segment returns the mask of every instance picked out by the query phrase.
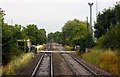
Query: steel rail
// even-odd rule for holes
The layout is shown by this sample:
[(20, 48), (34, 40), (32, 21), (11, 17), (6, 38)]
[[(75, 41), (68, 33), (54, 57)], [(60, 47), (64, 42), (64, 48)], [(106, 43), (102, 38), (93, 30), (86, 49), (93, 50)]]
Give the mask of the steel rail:
[(83, 67), (94, 76), (98, 76), (99, 75), (95, 72), (91, 70), (91, 69), (81, 62), (80, 63), (80, 59), (79, 61), (78, 59), (74, 57), (69, 53), (68, 55), (70, 56)]
[(80, 76), (77, 71), (73, 68), (69, 61), (65, 59), (65, 58), (60, 52), (60, 55), (65, 61), (70, 68), (70, 69), (73, 73), (75, 76), (80, 77)]
[(53, 77), (53, 64), (52, 57), (52, 53), (51, 51), (50, 62), (50, 76)]
[(44, 57), (45, 53), (44, 52), (42, 56), (39, 60), (39, 61), (36, 66), (34, 70), (31, 75), (31, 77), (35, 77), (35, 76), (40, 65)]
[[(85, 65), (76, 58), (71, 55), (70, 53), (65, 53), (68, 54), (72, 59), (73, 57), (73, 61), (74, 60), (84, 68), (93, 75), (96, 76), (98, 76), (98, 74), (90, 69), (90, 68)], [(79, 76), (79, 75), (76, 70), (72, 67), (68, 60), (65, 59), (61, 53), (60, 54), (62, 58), (63, 58), (70, 68), (72, 72), (74, 72), (75, 75)], [(59, 50), (59, 49), (58, 48), (58, 50)]]
[[(35, 77), (37, 72), (38, 72), (38, 70), (41, 64), (46, 53), (45, 52), (42, 56), (34, 69), (34, 70), (31, 75), (31, 77)], [(50, 53), (49, 58), (50, 56), (50, 60), (49, 64), (50, 62), (49, 66), (50, 64), (50, 70), (49, 68), (50, 72), (50, 77), (53, 77), (53, 67), (52, 62), (53, 64), (52, 59), (52, 53)], [(48, 52), (47, 54), (49, 54)]]

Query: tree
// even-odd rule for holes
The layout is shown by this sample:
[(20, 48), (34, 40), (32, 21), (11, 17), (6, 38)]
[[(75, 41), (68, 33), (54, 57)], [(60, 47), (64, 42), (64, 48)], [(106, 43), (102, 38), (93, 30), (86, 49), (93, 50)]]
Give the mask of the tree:
[(28, 39), (28, 38), (32, 39), (32, 44), (41, 44), (46, 43), (46, 33), (45, 29), (40, 29), (38, 30), (37, 26), (32, 24), (33, 25), (29, 25), (26, 27), (22, 27), (21, 25), (15, 24), (15, 26), (11, 25), (6, 24), (8, 23), (3, 23), (2, 28), (2, 51), (3, 51), (2, 55), (3, 59), (3, 63), (5, 63), (5, 64), (9, 62), (13, 57), (13, 56), (17, 56), (21, 54), (21, 53), (25, 53), (23, 49), (22, 48), (24, 48), (24, 44), (21, 44), (21, 48), (19, 48), (20, 47), (16, 44), (18, 43), (17, 40), (20, 39), (25, 40), (23, 39)]
[(66, 24), (62, 27), (63, 36), (65, 43), (71, 45), (69, 44), (73, 44), (73, 42), (76, 43), (74, 41), (83, 37), (84, 35), (85, 33), (86, 35), (85, 30), (86, 32), (86, 27), (85, 23), (76, 19), (72, 20), (73, 21), (70, 20), (66, 22), (68, 23), (64, 23)]
[(95, 36), (97, 39), (101, 36), (108, 32), (110, 28), (110, 27), (115, 26), (116, 26), (116, 23), (117, 25), (120, 21), (120, 6), (118, 3), (117, 6), (116, 4), (114, 8), (105, 9), (101, 14), (100, 12), (97, 16), (97, 20), (94, 27), (95, 29)]
[(62, 32), (56, 31), (54, 34), (54, 41), (58, 43), (62, 43), (62, 38), (63, 40), (62, 36)]
[(99, 47), (104, 48), (110, 48), (119, 49), (120, 47), (120, 33), (119, 35), (120, 29), (120, 24), (117, 25), (112, 27), (111, 27), (107, 33), (101, 37), (99, 38), (97, 43)]
[(2, 9), (1, 7), (0, 9), (0, 51), (2, 51), (2, 26), (4, 22), (4, 16), (5, 14), (3, 10)]
[(47, 40), (46, 33), (45, 29), (40, 29), (38, 30), (37, 39), (37, 43), (40, 44), (45, 44)]
[(104, 11), (103, 10), (103, 14), (99, 13), (97, 18), (97, 22), (96, 22), (94, 27), (95, 29), (95, 37), (98, 38), (107, 32), (109, 28), (111, 25), (112, 24), (116, 24), (115, 15), (113, 11), (114, 10), (109, 9)]
[(54, 42), (54, 33), (50, 32), (48, 35), (48, 42)]
[(87, 26), (86, 22), (80, 21), (77, 19), (75, 19), (73, 20), (66, 21), (68, 22), (66, 23), (65, 24), (62, 28), (63, 36), (63, 43), (68, 45), (75, 46), (76, 45), (80, 45), (80, 50), (82, 51), (86, 50), (85, 49), (88, 45), (88, 43), (86, 43), (88, 38), (89, 39), (90, 39), (90, 42), (92, 43), (94, 42), (91, 42), (93, 40), (88, 37), (91, 37), (90, 35), (88, 36), (89, 30), (87, 30)]
[(47, 37), (46, 38), (46, 33), (45, 29), (38, 29), (38, 27), (37, 26), (33, 24), (28, 24), (30, 25), (27, 25), (26, 29), (24, 26), (23, 31), (27, 36), (27, 38), (31, 39), (32, 44), (38, 45), (36, 44), (42, 44), (46, 43)]
[[(29, 38), (32, 39), (32, 44), (41, 44), (46, 43), (46, 33), (45, 29), (38, 29), (36, 25), (32, 24), (26, 26), (28, 27), (24, 27), (22, 26), (17, 24), (13, 25), (10, 25), (6, 23), (4, 23), (4, 15), (5, 15), (4, 11), (0, 8), (0, 51), (2, 51), (2, 63), (5, 64), (6, 64), (13, 59), (14, 56), (18, 56), (22, 54), (20, 53), (25, 53), (24, 50), (23, 51), (20, 47), (19, 49), (18, 42), (19, 39), (25, 40)], [(21, 47), (23, 46), (24, 48), (25, 44), (21, 44), (23, 45)]]
[(120, 23), (120, 4), (118, 4), (116, 5), (115, 6), (114, 10), (115, 16), (117, 23)]
[(92, 48), (94, 45), (94, 39), (91, 33), (87, 33), (85, 37), (86, 43), (86, 48)]
[(32, 44), (36, 44), (35, 45), (37, 44), (37, 39), (38, 29), (36, 25), (32, 24), (29, 25), (28, 24), (26, 28), (23, 28), (23, 31), (27, 36), (30, 40), (31, 39)]
[(63, 42), (62, 39), (63, 39), (62, 36), (62, 32), (57, 31), (54, 33), (50, 32), (48, 35), (48, 40), (49, 42), (53, 42), (62, 43)]
[(2, 8), (0, 8), (0, 26), (3, 24), (4, 20), (5, 11), (2, 10)]
[(15, 30), (15, 26), (8, 25), (7, 23), (3, 23), (2, 28), (2, 55), (3, 61), (2, 59), (3, 63), (7, 64), (5, 63), (7, 63), (11, 60), (13, 56), (18, 55), (21, 53), (21, 51), (20, 53), (17, 45), (17, 36), (16, 38), (17, 33), (16, 35), (17, 31)]

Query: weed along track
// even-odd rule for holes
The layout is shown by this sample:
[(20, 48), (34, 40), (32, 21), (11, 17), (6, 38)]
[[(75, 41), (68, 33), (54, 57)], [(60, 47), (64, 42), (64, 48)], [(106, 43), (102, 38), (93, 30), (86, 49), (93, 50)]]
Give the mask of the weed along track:
[(52, 62), (52, 53), (48, 52), (47, 53), (45, 52), (40, 59), (32, 74), (31, 77), (45, 77), (43, 76), (47, 77), (45, 76), (49, 77), (52, 77), (53, 75)]

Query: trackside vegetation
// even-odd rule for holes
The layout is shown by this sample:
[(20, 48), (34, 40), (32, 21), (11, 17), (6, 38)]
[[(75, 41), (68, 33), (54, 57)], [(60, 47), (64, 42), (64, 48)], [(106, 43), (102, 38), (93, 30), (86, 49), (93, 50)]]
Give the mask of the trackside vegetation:
[[(43, 46), (38, 46), (39, 45), (45, 44), (47, 40), (46, 33), (45, 29), (38, 29), (37, 25), (33, 24), (30, 24), (25, 26), (17, 25), (19, 24), (11, 25), (9, 24), (4, 22), (4, 19), (5, 11), (2, 10), (2, 8), (0, 8), (0, 27), (2, 31), (2, 36), (0, 32), (0, 37), (3, 38), (0, 41), (0, 46), (3, 46), (1, 47), (0, 48), (2, 48), (2, 55), (1, 57), (0, 55), (0, 60), (2, 56), (2, 66), (1, 64), (0, 67), (0, 76), (1, 74), (6, 75), (15, 75), (17, 70), (23, 67), (34, 57), (33, 53), (29, 53), (28, 50), (27, 45), (25, 43), (27, 42), (21, 42), (19, 46), (18, 44), (18, 40), (25, 40), (30, 39), (30, 40), (32, 44), (33, 45), (37, 45), (39, 50), (43, 49)], [(1, 41), (2, 40), (2, 43)]]
[[(78, 45), (80, 46), (80, 50), (82, 51), (86, 51), (85, 50), (86, 47), (90, 48), (94, 46), (94, 38), (93, 38), (91, 33), (90, 35), (89, 26), (88, 28), (87, 23), (89, 25), (86, 21), (82, 21), (77, 19), (72, 19), (74, 20), (68, 20), (64, 25), (62, 28), (62, 32), (49, 33), (48, 36), (48, 41), (50, 42), (54, 42), (52, 41), (60, 43), (64, 45), (64, 47), (65, 47), (69, 48), (67, 46), (71, 47), (73, 48), (69, 50), (74, 50), (75, 46)], [(59, 39), (61, 40), (58, 40)]]
[(118, 62), (118, 55), (119, 57), (118, 52), (117, 50), (113, 51), (109, 50), (102, 49), (104, 50), (100, 49), (102, 50), (98, 49), (100, 50), (96, 49), (91, 49), (90, 52), (85, 53), (80, 56), (87, 61), (88, 61), (93, 64), (94, 64), (98, 67), (100, 67), (100, 68), (105, 70), (111, 73), (111, 74), (118, 75), (119, 74), (119, 70), (118, 65), (119, 67)]
[[(32, 45), (38, 45), (38, 50), (41, 50), (42, 48), (40, 45), (46, 44), (48, 42), (56, 42), (62, 44), (64, 48), (65, 48), (68, 50), (76, 50), (78, 55), (87, 61), (94, 64), (99, 67), (115, 75), (120, 75), (119, 68), (120, 64), (119, 59), (120, 55), (120, 4), (118, 4), (116, 3), (113, 7), (106, 9), (104, 9), (101, 13), (100, 11), (97, 15), (96, 21), (94, 23), (94, 28), (92, 33), (90, 33), (89, 27), (90, 27), (89, 23), (87, 21), (83, 21), (79, 19), (71, 19), (67, 21), (66, 22), (60, 31), (53, 32), (49, 33), (46, 37), (46, 33), (45, 29), (40, 29), (34, 24), (30, 24), (23, 26), (18, 24), (12, 25), (9, 24), (4, 22), (5, 10), (4, 12), (2, 8), (0, 8), (0, 28), (2, 28), (2, 33), (0, 33), (0, 37), (2, 37), (2, 43), (0, 39), (0, 46), (2, 46), (2, 63), (3, 67), (0, 66), (0, 69), (4, 68), (3, 69), (3, 74), (7, 74), (7, 75), (11, 74), (15, 74), (15, 71), (26, 64), (30, 61), (32, 57), (32, 53), (28, 53), (28, 47), (24, 48), (25, 46), (25, 44), (21, 44), (21, 48), (18, 44), (18, 39), (26, 40), (29, 39), (31, 40)], [(89, 50), (86, 52), (87, 47)], [(75, 48), (78, 47), (78, 49)], [(0, 57), (1, 59), (1, 55)], [(1, 74), (1, 70), (0, 72)]]
[[(60, 32), (58, 33), (62, 35), (59, 35), (54, 33), (50, 34), (47, 35), (49, 35), (48, 38), (50, 41), (52, 38), (52, 41), (55, 40), (55, 42), (59, 42), (55, 39), (62, 39), (60, 43), (64, 45), (64, 49), (65, 48), (69, 50), (75, 50), (75, 46), (79, 46), (80, 47), (77, 51), (77, 54), (82, 56), (81, 57), (83, 58), (91, 63), (92, 63), (109, 72), (112, 74), (118, 75), (118, 74), (120, 75), (119, 71), (118, 71), (120, 64), (118, 63), (120, 63), (118, 59), (119, 59), (120, 49), (120, 4), (118, 3), (117, 5), (117, 2), (114, 6), (107, 9), (102, 10), (104, 11), (98, 13), (97, 16), (96, 21), (94, 23), (94, 32), (93, 30), (94, 35), (90, 33), (89, 28), (89, 23), (85, 22), (87, 21), (82, 21), (78, 19), (75, 19), (67, 21), (62, 28), (62, 32)], [(85, 52), (87, 47), (89, 49), (91, 49), (87, 51), (89, 52)]]
[[(9, 24), (4, 22), (4, 17), (5, 13), (0, 7), (0, 13), (1, 25), (0, 25), (2, 29), (2, 64), (5, 65), (11, 61), (12, 60), (14, 60), (14, 58), (19, 56), (24, 53), (28, 53), (27, 43), (26, 45), (25, 43), (27, 42), (24, 42), (24, 41), (19, 44), (21, 45), (18, 45), (18, 40), (25, 40), (30, 39), (30, 40), (32, 44), (33, 45), (37, 45), (37, 44), (41, 45), (46, 43), (47, 40), (46, 33), (45, 29), (38, 29), (37, 25), (33, 24), (29, 24), (25, 26), (17, 25), (19, 24), (11, 25)], [(0, 45), (1, 47), (1, 43)]]
[(15, 75), (17, 70), (22, 68), (23, 67), (28, 63), (29, 63), (29, 62), (33, 57), (33, 53), (28, 53), (24, 54), (25, 53), (22, 54), (18, 57), (13, 57), (15, 58), (3, 67), (2, 68), (2, 74), (5, 75)]
[(97, 21), (95, 23), (95, 27), (94, 25), (95, 31), (95, 36), (97, 39), (97, 41), (95, 43), (95, 50), (93, 47), (90, 51), (90, 52), (85, 53), (82, 55), (81, 55), (83, 58), (91, 63), (92, 63), (105, 70), (111, 73), (112, 74), (116, 75), (120, 75), (119, 71), (120, 61), (119, 63), (120, 45), (120, 4), (116, 4), (115, 6), (114, 4), (114, 7), (107, 9), (106, 9), (97, 15)]

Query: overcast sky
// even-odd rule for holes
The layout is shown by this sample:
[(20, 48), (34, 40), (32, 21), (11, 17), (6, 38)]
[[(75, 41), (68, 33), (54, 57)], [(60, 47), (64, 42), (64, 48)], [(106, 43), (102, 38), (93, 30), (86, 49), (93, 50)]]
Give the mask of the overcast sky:
[[(65, 25), (63, 24), (69, 20), (76, 18), (80, 20), (85, 21), (87, 16), (89, 17), (89, 7), (88, 2), (93, 2), (93, 17), (92, 15), (93, 21), (95, 21), (96, 13), (96, 0), (19, 0), (0, 0), (0, 8), (2, 8), (5, 12), (6, 14), (5, 18), (5, 22), (9, 23), (10, 24), (19, 24), (23, 26), (25, 26), (29, 24), (35, 24), (39, 27), (37, 28), (45, 28), (47, 32), (47, 35), (50, 32), (61, 31), (61, 28)], [(107, 8), (112, 7), (114, 6), (112, 5), (117, 3), (115, 2), (120, 0), (97, 0), (98, 1), (98, 5), (97, 12), (104, 10), (104, 8)]]

